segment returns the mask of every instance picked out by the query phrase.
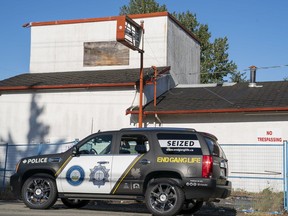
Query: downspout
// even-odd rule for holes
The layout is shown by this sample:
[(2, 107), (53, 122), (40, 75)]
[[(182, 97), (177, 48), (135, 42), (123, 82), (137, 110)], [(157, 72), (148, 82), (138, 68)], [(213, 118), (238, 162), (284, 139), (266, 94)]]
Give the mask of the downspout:
[(154, 110), (156, 109), (156, 105), (158, 104), (156, 104), (157, 94), (157, 80), (158, 70), (156, 66), (152, 66), (152, 67), (154, 71), (153, 84), (154, 82)]
[(152, 66), (152, 67), (154, 71), (153, 83), (154, 85), (154, 102), (153, 100), (154, 109), (155, 115), (154, 113), (155, 121), (154, 125), (156, 128), (156, 119), (161, 125), (162, 123), (156, 111), (157, 107), (156, 109), (157, 103), (157, 82), (158, 70), (156, 66)]

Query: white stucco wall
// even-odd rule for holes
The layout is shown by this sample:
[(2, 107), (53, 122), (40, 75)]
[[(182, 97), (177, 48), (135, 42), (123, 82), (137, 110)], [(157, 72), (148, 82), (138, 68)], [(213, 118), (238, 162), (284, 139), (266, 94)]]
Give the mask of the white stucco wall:
[[(140, 54), (136, 51), (130, 50), (130, 58), (129, 65), (115, 66), (108, 66), (84, 67), (83, 62), (84, 48), (83, 46), (84, 42), (93, 42), (116, 41), (116, 21), (113, 20), (109, 21), (93, 22), (87, 23), (67, 24), (57, 25), (37, 26), (31, 27), (31, 45), (30, 68), (30, 73), (53, 72), (78, 71), (91, 70), (104, 70), (134, 68), (140, 68)], [(144, 67), (159, 66), (167, 66), (167, 16), (155, 17), (134, 20), (140, 24), (140, 20), (144, 20), (144, 26), (145, 30), (144, 39)]]
[(46, 143), (52, 143), (72, 141), (76, 138), (81, 139), (94, 132), (106, 130), (117, 129), (130, 126), (130, 115), (125, 115), (126, 109), (132, 104), (135, 94), (135, 90), (125, 90), (111, 91), (103, 89), (95, 91), (71, 92), (38, 93), (34, 94), (22, 93), (24, 94), (4, 94), (0, 96), (0, 141), (3, 143), (16, 144)]
[[(84, 51), (84, 42), (91, 42), (116, 41), (116, 26), (117, 22), (113, 20), (108, 21), (100, 21), (96, 22), (54, 25), (31, 26), (31, 42), (30, 69), (30, 73), (53, 72), (78, 71), (93, 70), (108, 70), (115, 69), (140, 68), (140, 54), (136, 51), (130, 50), (129, 59), (129, 65), (101, 66), (90, 66), (88, 67), (83, 65)], [(171, 73), (175, 83), (171, 81), (171, 88), (176, 84), (191, 84), (200, 82), (200, 44), (187, 33), (168, 16), (161, 16), (159, 17), (149, 17), (141, 19), (133, 19), (139, 24), (143, 19), (145, 32), (144, 37), (144, 67), (159, 66), (171, 66)]]
[(168, 29), (167, 27), (168, 35), (168, 44), (167, 42), (168, 49), (167, 60), (167, 64), (171, 66), (171, 73), (173, 78), (177, 83), (175, 84), (196, 84), (200, 83), (200, 44), (195, 40), (187, 33), (180, 28), (177, 24), (170, 19), (168, 23)]

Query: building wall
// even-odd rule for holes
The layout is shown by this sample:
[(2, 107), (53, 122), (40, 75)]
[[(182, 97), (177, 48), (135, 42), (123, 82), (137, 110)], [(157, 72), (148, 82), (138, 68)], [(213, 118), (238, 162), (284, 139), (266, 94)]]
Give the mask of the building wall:
[[(124, 65), (117, 64), (92, 66), (88, 66), (84, 62), (84, 43), (92, 42), (116, 42), (116, 26), (117, 22), (114, 19), (109, 21), (103, 21), (86, 23), (34, 26), (31, 27), (31, 45), (30, 68), (30, 73), (53, 72), (78, 71), (93, 70), (104, 70), (134, 68), (140, 68), (140, 55), (137, 51), (129, 50), (129, 63)], [(177, 84), (191, 84), (200, 82), (200, 44), (188, 34), (168, 16), (163, 16), (159, 17), (149, 17), (141, 19), (134, 19), (138, 24), (143, 19), (145, 32), (144, 37), (144, 67), (159, 66), (171, 66), (172, 79), (169, 85), (173, 87)]]
[[(115, 19), (110, 21), (106, 21), (86, 23), (56, 25), (38, 26), (31, 27), (31, 46), (30, 69), (30, 73), (53, 72), (78, 71), (93, 70), (104, 70), (132, 68), (140, 68), (140, 54), (136, 51), (130, 50), (129, 57), (130, 55), (129, 65), (101, 66), (95, 66), (83, 67), (84, 46), (84, 42), (95, 42), (116, 41), (116, 23)], [(144, 40), (144, 67), (159, 66), (167, 66), (167, 16), (162, 17), (143, 18), (145, 31)], [(135, 19), (139, 24), (141, 19)]]
[[(199, 131), (211, 133), (217, 136), (218, 140), (225, 152), (228, 159), (229, 167), (229, 175), (233, 185), (234, 190), (238, 189), (257, 192), (269, 187), (274, 190), (283, 191), (283, 142), (288, 139), (288, 134), (286, 129), (288, 125), (288, 115), (282, 115), (278, 113), (272, 114), (262, 113), (244, 114), (234, 114), (211, 114), (189, 115), (158, 115), (162, 123), (161, 126), (166, 127), (178, 127), (193, 128)], [(155, 126), (154, 118), (152, 116), (145, 122), (150, 122), (148, 126)], [(157, 126), (159, 125), (157, 121)]]
[(174, 84), (196, 84), (200, 83), (200, 44), (184, 31), (181, 31), (179, 26), (173, 21), (169, 19), (168, 26), (168, 41), (167, 45), (168, 47), (167, 62), (171, 67), (171, 72), (173, 79), (177, 82)]
[(125, 115), (126, 110), (131, 104), (135, 95), (135, 90), (131, 89), (113, 91), (105, 89), (94, 91), (70, 92), (37, 93), (7, 94), (0, 95), (0, 143), (19, 144), (48, 143), (66, 142), (75, 140), (76, 138), (81, 139), (94, 132), (106, 130), (117, 129), (130, 126), (130, 116)]

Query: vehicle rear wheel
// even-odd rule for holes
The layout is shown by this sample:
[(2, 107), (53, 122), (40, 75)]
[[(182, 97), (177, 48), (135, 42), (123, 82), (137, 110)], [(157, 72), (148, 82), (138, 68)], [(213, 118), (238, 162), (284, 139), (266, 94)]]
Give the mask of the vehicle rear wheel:
[(55, 181), (52, 176), (45, 174), (37, 174), (28, 178), (24, 183), (22, 187), (21, 193), (23, 201), (27, 207), (31, 208), (32, 209), (45, 209), (49, 208), (54, 205), (57, 199), (57, 190)]
[(189, 200), (185, 202), (181, 211), (182, 214), (189, 214), (187, 213), (191, 214), (196, 212), (200, 210), (203, 205), (203, 201), (191, 200)]
[(146, 205), (149, 210), (153, 215), (158, 216), (169, 216), (176, 215), (182, 208), (184, 201), (184, 193), (180, 187), (179, 187), (175, 184), (173, 184), (173, 180), (169, 179), (156, 179), (154, 182), (148, 185), (145, 195), (145, 199)]
[(65, 206), (69, 207), (70, 208), (80, 208), (86, 206), (89, 202), (89, 200), (72, 199), (65, 198), (61, 198), (61, 200)]

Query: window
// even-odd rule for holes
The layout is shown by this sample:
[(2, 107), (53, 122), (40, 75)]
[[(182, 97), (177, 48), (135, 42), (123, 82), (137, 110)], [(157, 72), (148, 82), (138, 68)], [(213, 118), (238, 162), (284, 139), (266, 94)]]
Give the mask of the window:
[(216, 140), (214, 140), (208, 137), (205, 137), (206, 142), (208, 145), (210, 152), (215, 156), (220, 157), (226, 159), (225, 153), (224, 152)]
[(121, 138), (120, 146), (119, 150), (119, 154), (139, 154), (146, 153), (148, 150), (149, 152), (149, 143), (147, 137), (143, 135), (138, 135), (132, 134), (134, 135), (123, 135)]
[(202, 154), (202, 150), (197, 135), (192, 133), (171, 133), (158, 133), (157, 136), (161, 148), (163, 153), (165, 154), (174, 155), (200, 155)]
[(125, 65), (129, 65), (129, 48), (115, 41), (106, 41), (102, 42), (84, 42), (84, 59), (83, 66), (85, 67), (104, 66)]
[(80, 154), (99, 155), (103, 155), (110, 154), (111, 147), (112, 141), (112, 135), (97, 135), (89, 140), (85, 143), (79, 148), (79, 152)]

